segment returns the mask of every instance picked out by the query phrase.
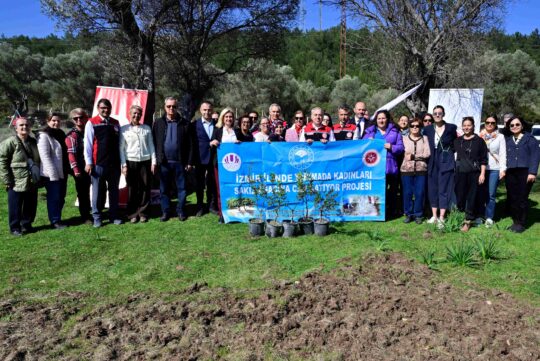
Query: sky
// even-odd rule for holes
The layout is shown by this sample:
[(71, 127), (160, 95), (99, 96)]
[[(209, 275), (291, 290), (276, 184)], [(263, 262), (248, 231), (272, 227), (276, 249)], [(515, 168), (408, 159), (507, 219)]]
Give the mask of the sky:
[[(63, 32), (55, 27), (55, 22), (42, 14), (39, 0), (0, 0), (0, 33), (7, 37), (18, 35), (26, 35), (32, 37), (44, 37), (52, 33), (61, 36)], [(511, 34), (517, 32), (529, 34), (536, 28), (540, 28), (540, 0), (514, 0), (509, 5), (501, 27), (505, 32)], [(305, 10), (304, 22), (298, 21), (298, 27), (306, 30), (320, 28), (320, 14), (319, 1), (313, 0), (300, 0)], [(340, 10), (332, 7), (323, 5), (322, 10), (322, 25), (323, 29), (338, 25), (340, 20)], [(349, 20), (348, 25), (354, 27)]]

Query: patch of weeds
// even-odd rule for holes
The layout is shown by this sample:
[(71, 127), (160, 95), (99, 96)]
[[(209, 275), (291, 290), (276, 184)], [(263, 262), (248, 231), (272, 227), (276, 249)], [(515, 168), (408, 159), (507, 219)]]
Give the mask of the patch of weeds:
[(435, 270), (437, 270), (437, 262), (435, 258), (436, 252), (433, 248), (431, 248), (420, 252), (420, 262), (425, 265), (430, 269)]
[(480, 260), (481, 260), (485, 263), (496, 260), (500, 259), (501, 253), (500, 248), (499, 250), (498, 244), (495, 238), (480, 238), (482, 239), (477, 238), (475, 242), (476, 247), (476, 251)]
[(459, 211), (454, 207), (445, 219), (444, 226), (439, 229), (437, 223), (436, 226), (438, 230), (444, 233), (452, 233), (459, 232), (462, 226), (465, 219), (465, 213)]
[(370, 239), (374, 244), (375, 249), (380, 252), (384, 252), (391, 251), (388, 241), (384, 239), (381, 233), (377, 231), (370, 231), (368, 234)]
[(473, 244), (462, 241), (460, 243), (451, 245), (446, 247), (447, 255), (447, 260), (455, 265), (459, 266), (468, 267), (475, 267), (479, 264), (476, 258), (476, 248)]

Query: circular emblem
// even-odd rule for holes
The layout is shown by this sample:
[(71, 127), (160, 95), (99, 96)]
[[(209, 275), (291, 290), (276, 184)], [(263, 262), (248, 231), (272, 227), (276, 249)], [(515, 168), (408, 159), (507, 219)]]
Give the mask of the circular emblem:
[(348, 138), (352, 138), (353, 134), (352, 132), (348, 132), (347, 135)]
[(363, 158), (363, 162), (366, 166), (370, 166), (370, 167), (374, 166), (378, 164), (381, 158), (379, 153), (375, 150), (367, 150), (364, 154)]
[(302, 145), (298, 145), (291, 148), (288, 156), (290, 164), (295, 168), (299, 170), (304, 170), (310, 167), (314, 160), (314, 153), (308, 146)]
[(235, 153), (227, 153), (222, 159), (222, 164), (225, 169), (226, 170), (230, 172), (234, 172), (238, 170), (241, 166), (241, 158)]

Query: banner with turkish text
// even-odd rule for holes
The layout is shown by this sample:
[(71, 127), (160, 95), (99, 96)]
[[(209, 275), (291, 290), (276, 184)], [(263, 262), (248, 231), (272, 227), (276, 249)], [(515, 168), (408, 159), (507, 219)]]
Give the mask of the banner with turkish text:
[[(310, 145), (306, 143), (273, 142), (249, 143), (222, 143), (218, 150), (218, 173), (222, 211), (225, 222), (248, 222), (250, 218), (280, 219), (297, 219), (308, 216), (317, 220), (321, 216), (314, 195), (305, 202), (298, 199), (298, 190), (312, 178), (315, 190), (320, 194), (320, 200), (326, 197), (334, 197), (338, 204), (321, 217), (334, 221), (385, 221), (385, 185), (386, 153), (383, 140), (356, 140), (324, 143), (315, 142)], [(277, 212), (272, 195), (275, 190), (279, 191), (278, 182), (282, 184), (282, 189), (285, 193), (286, 201)], [(263, 183), (266, 195), (261, 197), (257, 188)], [(300, 176), (301, 183), (297, 182)]]

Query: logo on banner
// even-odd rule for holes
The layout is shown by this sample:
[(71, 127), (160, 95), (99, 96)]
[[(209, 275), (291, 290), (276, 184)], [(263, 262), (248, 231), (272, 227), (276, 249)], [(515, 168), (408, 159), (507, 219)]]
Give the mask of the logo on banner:
[(364, 153), (363, 162), (364, 164), (371, 167), (377, 165), (380, 161), (381, 157), (379, 153), (375, 150), (368, 150)]
[(240, 169), (241, 165), (241, 158), (235, 153), (227, 153), (222, 159), (222, 164), (225, 169), (230, 172), (234, 172)]
[(290, 164), (295, 168), (300, 170), (304, 170), (310, 167), (314, 160), (314, 153), (311, 148), (304, 145), (298, 145), (291, 148), (289, 152), (289, 156), (288, 156)]

